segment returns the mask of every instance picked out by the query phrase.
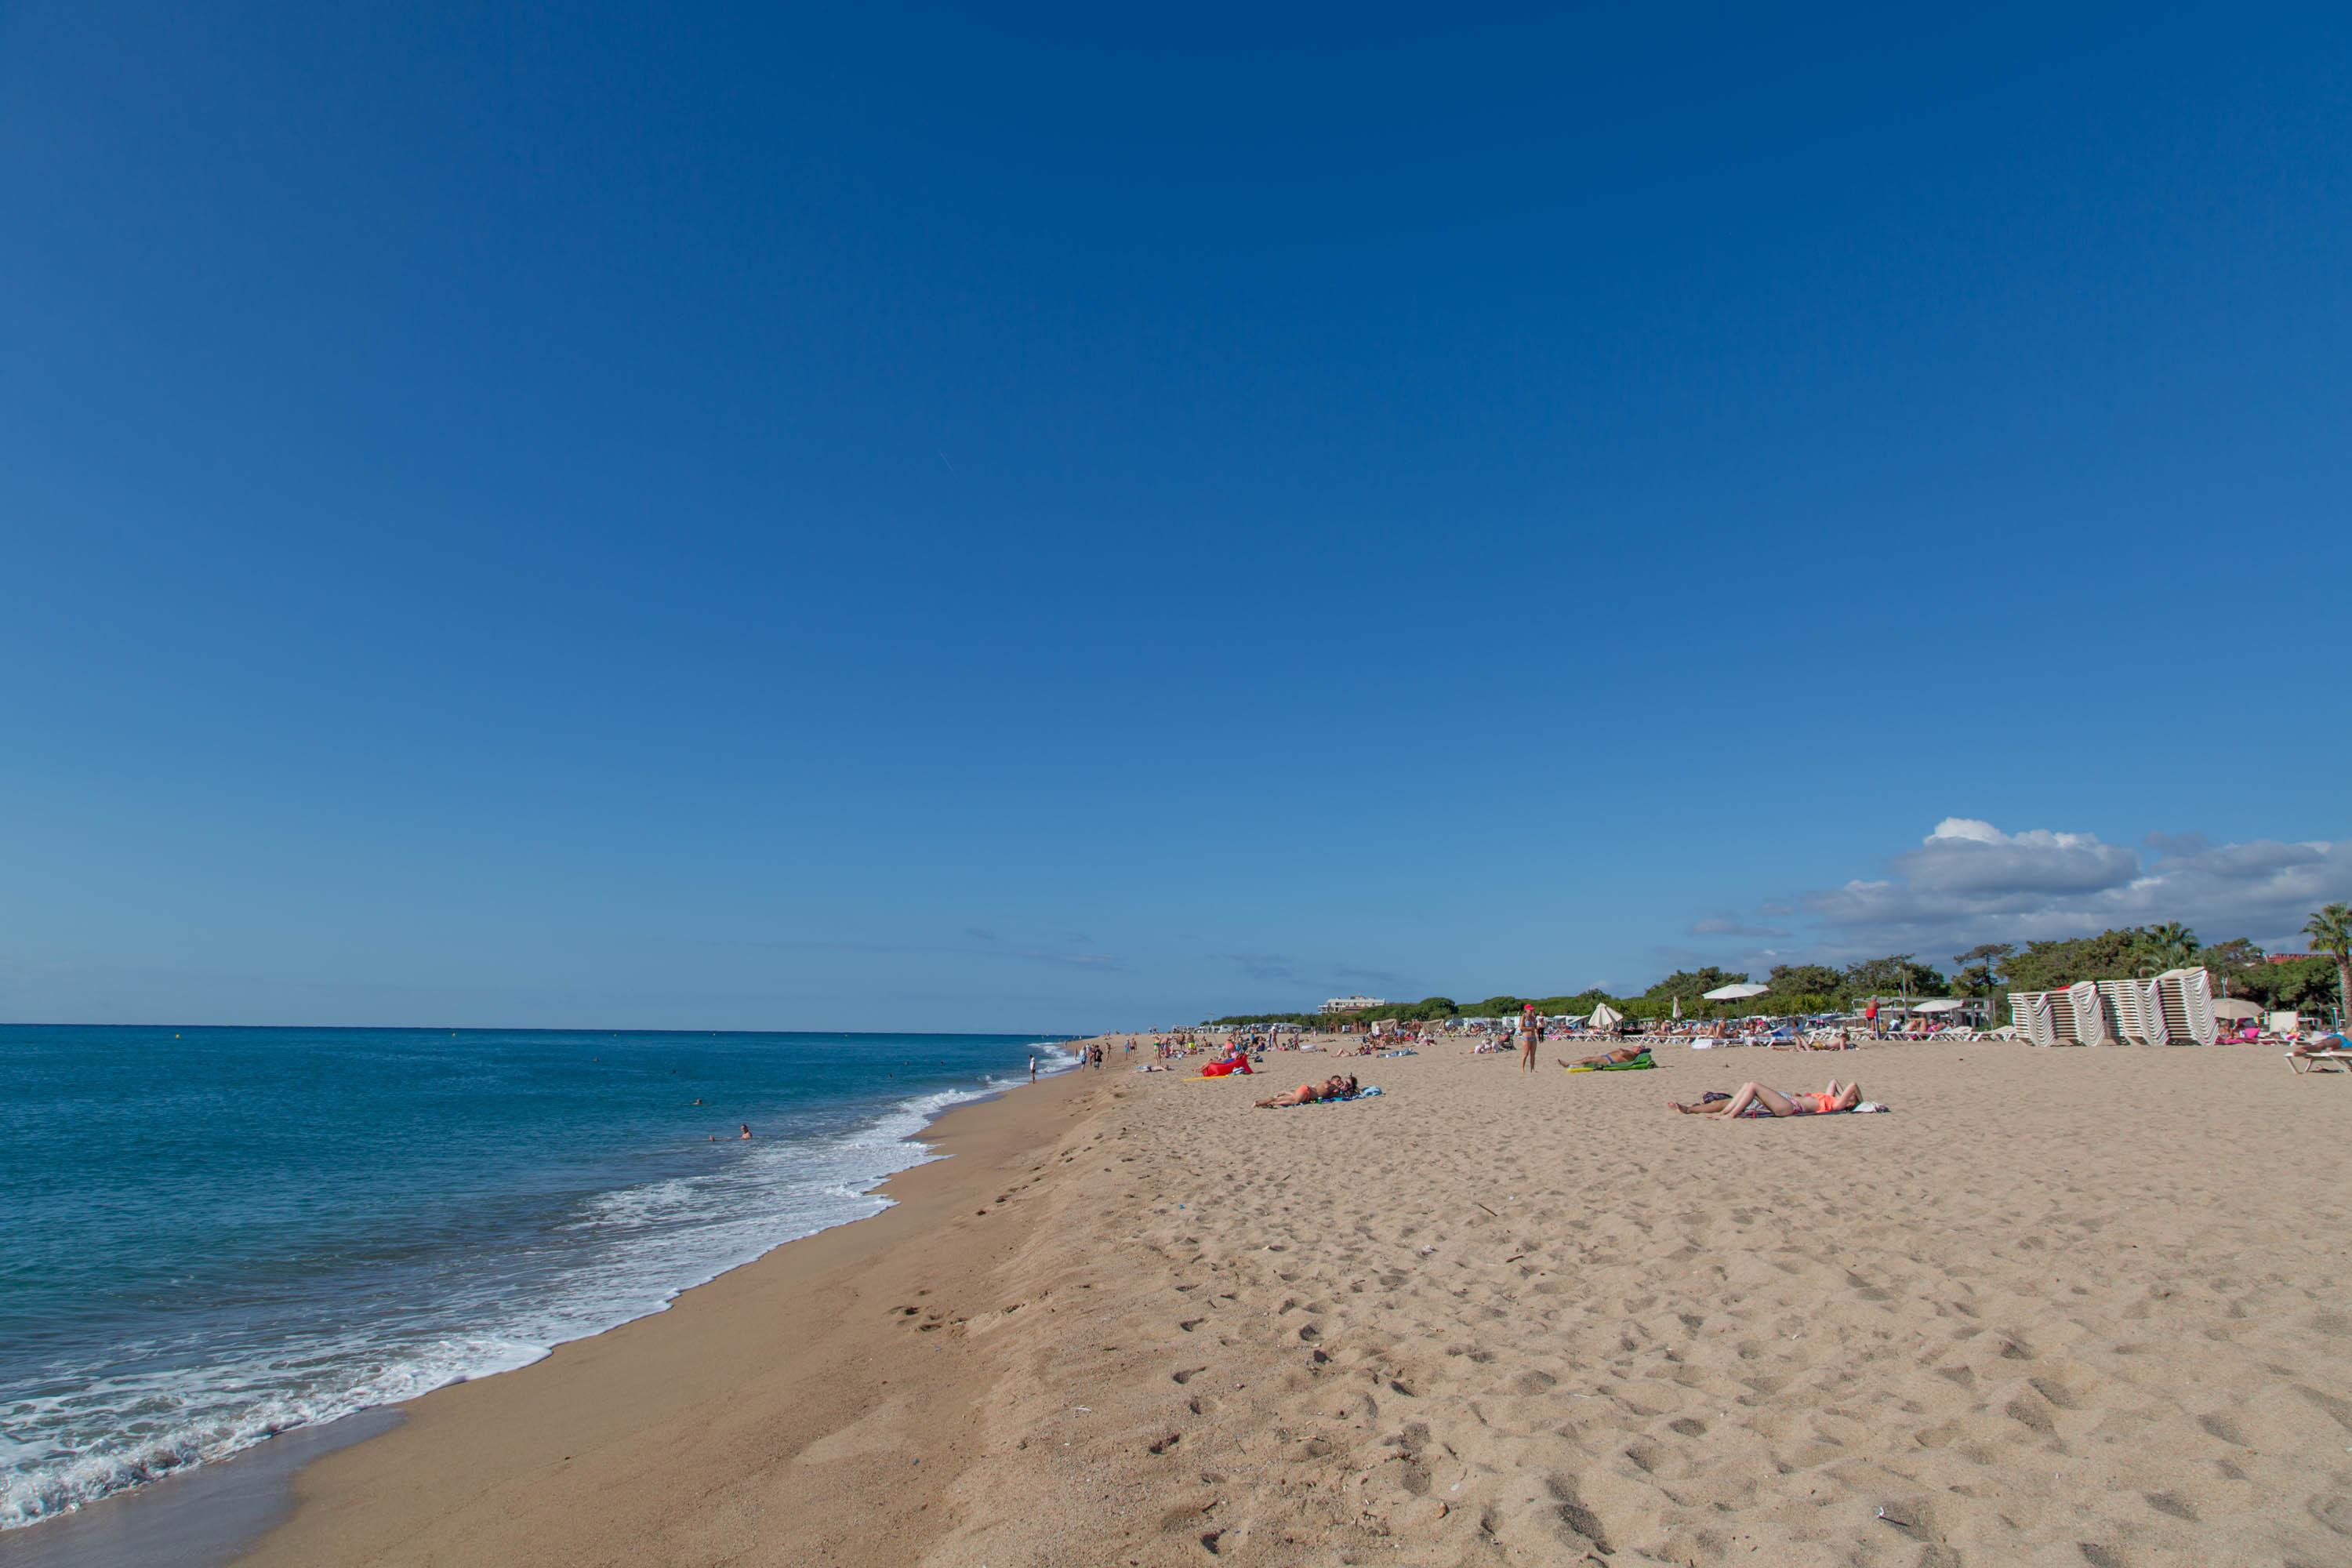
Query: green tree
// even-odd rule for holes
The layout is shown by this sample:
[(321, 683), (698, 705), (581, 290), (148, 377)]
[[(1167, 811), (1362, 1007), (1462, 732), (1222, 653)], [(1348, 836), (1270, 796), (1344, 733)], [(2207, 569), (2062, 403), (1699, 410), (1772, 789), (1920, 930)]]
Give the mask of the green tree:
[(2311, 940), (2319, 953), (2333, 961), (2337, 975), (2339, 1018), (2352, 1018), (2352, 904), (2332, 902), (2312, 915), (2302, 931)]
[(2152, 973), (2186, 967), (2194, 963), (2200, 948), (2192, 931), (2179, 922), (2172, 921), (2143, 929), (2141, 934), (2142, 962)]
[(2198, 960), (2210, 971), (2225, 996), (2249, 997), (2258, 1001), (2264, 999), (2264, 978), (2260, 972), (2271, 966), (2264, 964), (2263, 950), (2249, 939), (2238, 938), (2200, 949)]
[(1777, 998), (1801, 994), (1815, 997), (1832, 996), (1843, 990), (1843, 981), (1841, 973), (1832, 967), (1820, 964), (1783, 964), (1773, 967), (1766, 980), (1770, 991)]
[(2014, 990), (2041, 991), (2058, 989), (2080, 981), (2136, 975), (2145, 966), (2146, 933), (2137, 928), (2118, 928), (2091, 937), (2029, 942), (2007, 962), (2008, 984)]
[(1597, 1004), (1607, 1003), (1614, 1005), (1616, 1000), (1597, 986), (1572, 995), (1559, 995), (1535, 999), (1538, 1012), (1548, 1016), (1577, 1016), (1590, 1013)]
[(1748, 977), (1746, 972), (1731, 973), (1709, 964), (1695, 970), (1678, 971), (1651, 987), (1643, 994), (1645, 999), (1665, 1003), (1679, 997), (1687, 1008), (1707, 992), (1729, 984), (1747, 982)]
[(1903, 953), (1862, 962), (1849, 966), (1844, 973), (1843, 988), (1852, 996), (1876, 994), (1934, 995), (1946, 990), (1946, 978), (1932, 967), (1917, 963), (1914, 953)]
[(1983, 943), (1955, 956), (1957, 971), (1953, 978), (1955, 986), (1961, 994), (1971, 996), (1992, 995), (2003, 982), (2002, 969), (2017, 949), (2011, 943)]
[(2334, 960), (2324, 953), (2310, 957), (2262, 966), (2260, 988), (2249, 986), (2252, 997), (2270, 1006), (2304, 1012), (2324, 1013), (2335, 1003), (2337, 993), (2338, 979)]

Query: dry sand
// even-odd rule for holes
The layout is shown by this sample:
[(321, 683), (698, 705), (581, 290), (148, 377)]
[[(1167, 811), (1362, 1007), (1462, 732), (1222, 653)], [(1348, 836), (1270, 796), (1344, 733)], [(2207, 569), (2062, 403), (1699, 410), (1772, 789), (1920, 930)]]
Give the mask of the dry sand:
[[(954, 1158), (894, 1182), (903, 1207), (772, 1254), (644, 1321), (511, 1374), (428, 1396), (404, 1428), (315, 1466), (294, 1521), (265, 1541), (255, 1563), (1067, 1565), (1193, 1563), (2345, 1564), (2352, 1552), (2352, 1305), (2339, 1300), (2347, 1249), (2338, 1193), (2352, 1079), (2294, 1079), (2272, 1051), (1884, 1045), (1836, 1056), (1664, 1047), (1661, 1071), (1571, 1075), (1453, 1052), (1347, 1065), (1388, 1093), (1356, 1104), (1258, 1112), (1248, 1100), (1329, 1068), (1311, 1054), (1239, 1083), (1115, 1071), (1071, 1078), (951, 1115), (940, 1129)], [(1670, 1115), (1661, 1102), (1745, 1079), (1815, 1088), (1853, 1075), (1893, 1115), (1727, 1124)]]

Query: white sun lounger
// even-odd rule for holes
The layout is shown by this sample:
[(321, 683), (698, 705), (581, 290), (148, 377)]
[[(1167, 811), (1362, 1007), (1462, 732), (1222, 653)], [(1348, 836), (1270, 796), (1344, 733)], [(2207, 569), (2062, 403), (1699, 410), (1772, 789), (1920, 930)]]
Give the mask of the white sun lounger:
[[(2352, 1073), (2352, 1050), (2332, 1049), (2323, 1051), (2301, 1053), (2292, 1050), (2284, 1053), (2292, 1070), (2300, 1076), (2315, 1071)], [(2320, 1066), (2328, 1063), (2337, 1064), (2334, 1066)]]

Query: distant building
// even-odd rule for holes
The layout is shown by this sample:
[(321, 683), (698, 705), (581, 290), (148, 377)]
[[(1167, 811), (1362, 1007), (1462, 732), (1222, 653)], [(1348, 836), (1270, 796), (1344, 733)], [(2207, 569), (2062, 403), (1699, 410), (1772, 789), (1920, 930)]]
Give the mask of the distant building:
[(1383, 1000), (1359, 994), (1348, 997), (1328, 999), (1321, 1005), (1319, 1012), (1326, 1016), (1350, 1014), (1386, 1005)]
[(2313, 953), (2293, 952), (2266, 953), (2264, 963), (2271, 964), (2282, 964), (2307, 960), (2318, 955)]

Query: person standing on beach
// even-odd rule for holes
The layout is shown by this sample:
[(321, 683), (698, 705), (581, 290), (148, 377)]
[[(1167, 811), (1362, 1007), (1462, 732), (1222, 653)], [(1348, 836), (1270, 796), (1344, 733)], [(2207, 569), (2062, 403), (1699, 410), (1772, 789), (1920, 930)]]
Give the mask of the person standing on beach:
[(1028, 1061), (1028, 1072), (1030, 1083), (1034, 1084), (1037, 1079), (1037, 1064), (1036, 1058), (1033, 1052)]
[(1535, 1068), (1539, 1036), (1538, 1022), (1532, 1004), (1523, 1005), (1523, 1013), (1519, 1023), (1522, 1071), (1532, 1072)]

